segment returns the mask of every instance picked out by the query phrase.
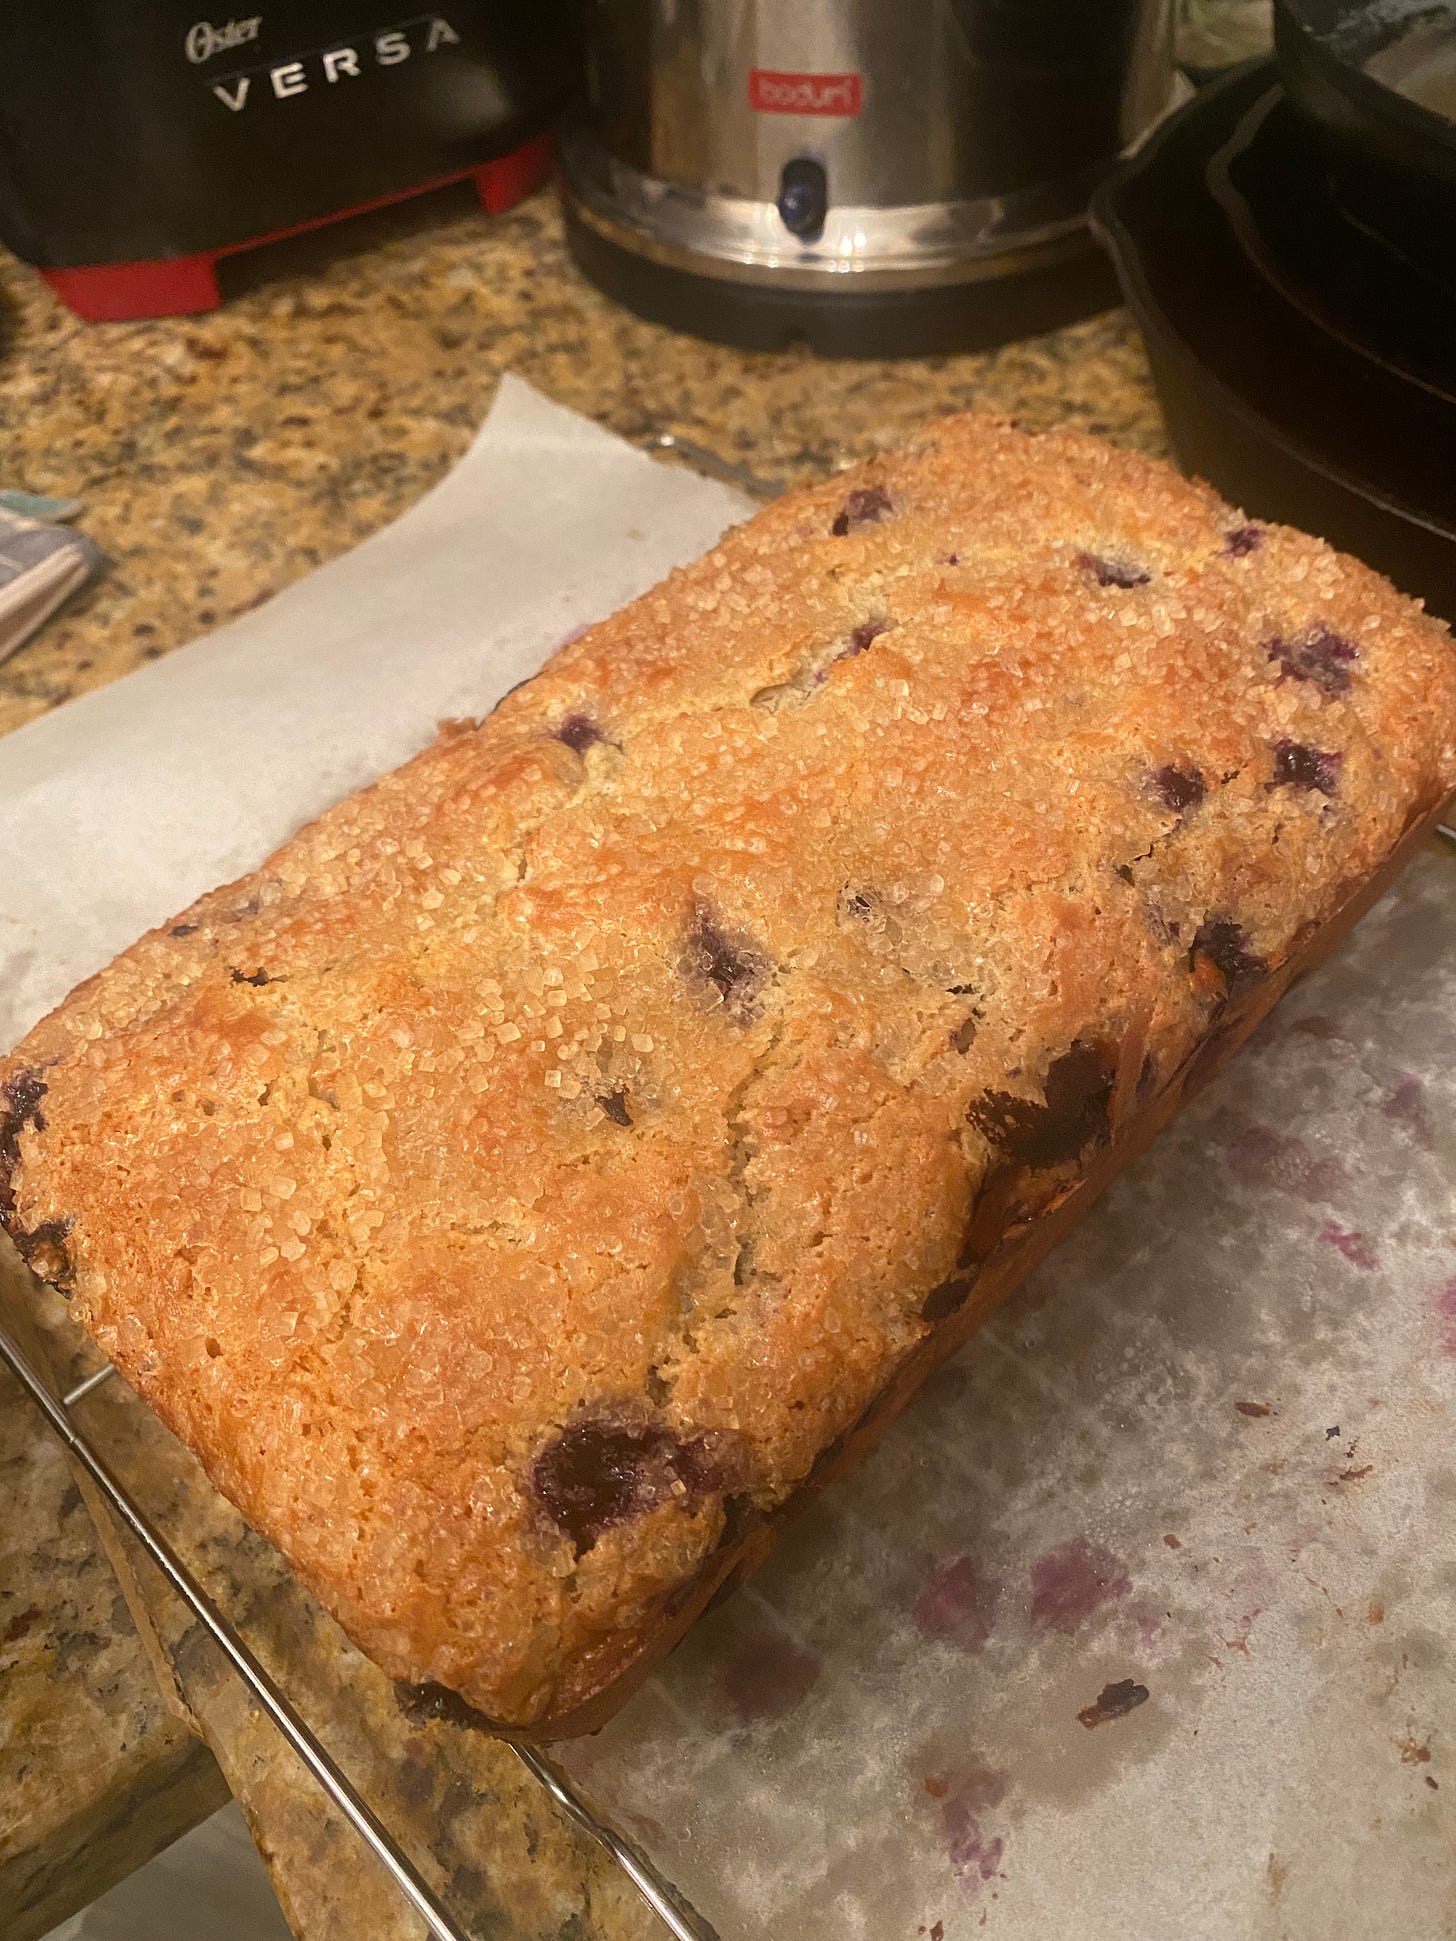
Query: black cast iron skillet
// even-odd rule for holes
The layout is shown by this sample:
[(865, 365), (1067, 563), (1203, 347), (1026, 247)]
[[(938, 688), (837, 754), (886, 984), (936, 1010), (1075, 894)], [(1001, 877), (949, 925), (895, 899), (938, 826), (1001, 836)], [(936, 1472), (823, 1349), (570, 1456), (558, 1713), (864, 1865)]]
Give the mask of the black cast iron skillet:
[(1242, 250), (1257, 272), (1296, 308), (1354, 352), (1456, 404), (1456, 297), (1365, 228), (1348, 219), (1330, 192), (1327, 175), (1281, 89), (1271, 87), (1239, 121), (1228, 141), (1210, 157), (1206, 179)]
[(1456, 511), (1451, 484), (1456, 438), (1456, 408), (1352, 352), (1267, 285), (1241, 250), (1205, 181), (1206, 164), (1276, 79), (1270, 62), (1247, 64), (1205, 89), (1160, 128), (1093, 198), (1093, 229), (1110, 253), (1144, 338), (1178, 461), (1252, 514), (1302, 527), (1361, 557), (1444, 617), (1456, 620)]
[(1433, 49), (1448, 40), (1456, 50), (1456, 0), (1274, 0), (1275, 44), (1281, 78), (1290, 101), (1326, 160), (1336, 193), (1350, 214), (1456, 293), (1456, 119), (1376, 77), (1400, 65), (1400, 50), (1421, 44)]

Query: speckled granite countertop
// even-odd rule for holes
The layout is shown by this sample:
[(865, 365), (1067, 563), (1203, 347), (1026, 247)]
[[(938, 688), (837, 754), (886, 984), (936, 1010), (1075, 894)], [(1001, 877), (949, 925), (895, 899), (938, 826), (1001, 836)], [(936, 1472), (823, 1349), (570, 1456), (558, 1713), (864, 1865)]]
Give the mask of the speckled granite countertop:
[[(0, 1374), (0, 1932), (7, 1941), (30, 1941), (152, 1855), (226, 1799), (228, 1787), (207, 1748), (169, 1711), (58, 1440), (41, 1430), (16, 1381)], [(0, 1282), (12, 1270), (0, 1260)]]
[[(81, 523), (111, 555), (112, 571), (0, 669), (0, 734), (207, 631), (365, 537), (434, 483), (465, 448), (504, 369), (646, 447), (670, 432), (767, 482), (815, 476), (898, 436), (937, 411), (973, 406), (1006, 411), (1035, 427), (1066, 421), (1157, 452), (1163, 431), (1137, 337), (1121, 311), (996, 353), (900, 363), (819, 363), (804, 354), (749, 355), (673, 336), (612, 307), (570, 269), (549, 195), (487, 225), (464, 190), (448, 192), (231, 263), (232, 301), (213, 316), (101, 327), (76, 324), (18, 264), (0, 262), (0, 484), (84, 500)], [(0, 1561), (7, 1573), (0, 1628), (0, 1929), (36, 1934), (218, 1801), (218, 1771), (162, 1705), (144, 1650), (58, 1452), (9, 1387), (0, 1394)], [(240, 1740), (229, 1758), (221, 1725), (213, 1739), (236, 1785), (247, 1766)], [(309, 1836), (277, 1833), (274, 1877)], [(589, 1930), (636, 1931), (625, 1910)]]

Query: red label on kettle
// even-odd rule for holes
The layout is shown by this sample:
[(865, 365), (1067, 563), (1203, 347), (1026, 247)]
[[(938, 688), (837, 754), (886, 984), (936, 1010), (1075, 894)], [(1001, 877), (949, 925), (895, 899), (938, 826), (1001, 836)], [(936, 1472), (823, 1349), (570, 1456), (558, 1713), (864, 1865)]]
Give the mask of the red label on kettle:
[(858, 116), (862, 106), (862, 76), (858, 73), (804, 73), (754, 69), (749, 72), (749, 103), (754, 112), (847, 117)]

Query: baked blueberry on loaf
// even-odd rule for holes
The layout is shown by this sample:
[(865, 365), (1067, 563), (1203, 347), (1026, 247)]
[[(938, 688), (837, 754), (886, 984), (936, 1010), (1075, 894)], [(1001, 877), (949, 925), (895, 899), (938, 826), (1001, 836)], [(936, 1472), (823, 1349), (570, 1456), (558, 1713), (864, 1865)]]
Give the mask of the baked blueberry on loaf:
[(594, 1725), (844, 1453), (869, 1437), (1378, 888), (1456, 782), (1456, 663), (1446, 631), (1368, 570), (1291, 531), (1253, 524), (1162, 466), (1085, 439), (966, 416), (938, 425), (917, 448), (776, 502), (699, 561), (559, 653), (539, 677), (296, 836), (252, 877), (206, 897), (77, 991), (0, 1068), (0, 1209), (19, 1249), (368, 1653), (399, 1678), (445, 1684), (500, 1723), (549, 1735)]

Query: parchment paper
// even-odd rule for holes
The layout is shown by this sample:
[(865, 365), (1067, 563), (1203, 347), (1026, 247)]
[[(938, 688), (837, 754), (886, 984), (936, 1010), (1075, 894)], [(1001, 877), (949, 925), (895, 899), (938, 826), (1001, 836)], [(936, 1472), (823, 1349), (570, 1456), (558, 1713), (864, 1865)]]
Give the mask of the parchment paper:
[(441, 718), (483, 714), (569, 634), (608, 613), (711, 544), (752, 502), (679, 466), (659, 464), (508, 375), (476, 440), (448, 477), (391, 527), (213, 635), (17, 730), (0, 745), (0, 1042), (8, 1047), (80, 980), (203, 891), (253, 868), (304, 821), (424, 746)]
[[(631, 1827), (725, 1934), (843, 1941), (1000, 1934), (1021, 1941), (1323, 1941), (1330, 1935), (1413, 1941), (1456, 1935), (1456, 1772), (1451, 1771), (1456, 1470), (1456, 862), (1426, 854), (1327, 968), (1294, 991), (1274, 1020), (969, 1350), (935, 1380), (876, 1456), (830, 1494), (749, 1588), (711, 1615), (607, 1732), (564, 1753), (594, 1798)], [(722, 488), (658, 467), (512, 384), (460, 471), (396, 528), (223, 633), (0, 743), (0, 835), (13, 871), (0, 888), (0, 1043), (122, 944), (217, 879), (251, 865), (306, 814), (420, 744), (438, 714), (479, 712), (567, 633), (709, 541), (741, 505)]]

